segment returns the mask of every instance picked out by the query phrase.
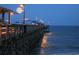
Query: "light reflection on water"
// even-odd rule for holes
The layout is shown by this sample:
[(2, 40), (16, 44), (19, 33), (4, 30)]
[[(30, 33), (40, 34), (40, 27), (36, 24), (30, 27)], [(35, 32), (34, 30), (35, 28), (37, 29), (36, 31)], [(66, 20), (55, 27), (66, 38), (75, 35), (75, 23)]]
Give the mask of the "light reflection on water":
[[(44, 48), (36, 47), (38, 48), (34, 51), (38, 51), (34, 53), (37, 53), (35, 54), (44, 55), (77, 55), (78, 54), (79, 56), (79, 26), (57, 26), (53, 27), (50, 27), (51, 31), (52, 32), (54, 33), (47, 33), (43, 36), (48, 37), (46, 39), (46, 43), (43, 45), (45, 45)], [(45, 40), (45, 39), (44, 38), (44, 40)]]
[(44, 34), (41, 45), (41, 48), (45, 48), (47, 43), (47, 36), (48, 35)]
[(52, 32), (48, 32), (50, 33), (45, 33), (43, 37), (41, 45), (40, 54), (42, 55), (46, 54), (45, 52), (45, 48), (46, 49), (50, 47), (53, 47), (51, 43), (51, 45), (49, 45), (48, 40), (49, 36), (53, 35), (52, 34)]

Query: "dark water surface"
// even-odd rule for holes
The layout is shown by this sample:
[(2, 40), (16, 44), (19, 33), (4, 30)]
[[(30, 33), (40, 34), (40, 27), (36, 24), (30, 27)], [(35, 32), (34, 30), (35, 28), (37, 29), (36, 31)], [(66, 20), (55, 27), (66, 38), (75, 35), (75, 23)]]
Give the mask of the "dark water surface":
[(37, 47), (33, 53), (35, 54), (42, 55), (40, 54), (49, 55), (74, 55), (79, 54), (79, 26), (50, 26), (50, 31), (53, 33), (51, 35), (47, 35), (47, 41), (46, 48), (43, 48)]

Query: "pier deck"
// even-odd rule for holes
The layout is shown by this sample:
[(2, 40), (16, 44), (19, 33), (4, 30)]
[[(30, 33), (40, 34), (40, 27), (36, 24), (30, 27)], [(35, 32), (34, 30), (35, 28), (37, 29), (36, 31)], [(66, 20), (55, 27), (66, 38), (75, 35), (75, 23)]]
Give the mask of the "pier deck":
[[(44, 33), (43, 31), (45, 28), (45, 26), (41, 26), (31, 25), (20, 25), (14, 24), (12, 25), (7, 25), (5, 26), (1, 25), (3, 26), (0, 25), (1, 28), (3, 28), (1, 32), (0, 30), (0, 54), (30, 54), (31, 50), (35, 48), (39, 40), (41, 40)], [(2, 32), (4, 29), (4, 33)]]
[[(39, 41), (40, 40), (41, 40), (44, 33), (44, 30), (47, 29), (47, 26), (43, 25), (45, 24), (39, 23), (37, 24), (39, 25), (33, 25), (19, 24), (11, 24), (11, 13), (14, 14), (18, 14), (12, 10), (6, 8), (0, 7), (0, 13), (1, 17), (0, 22), (0, 54), (3, 55), (1, 54), (6, 55), (11, 55), (15, 54), (13, 55), (18, 54), (16, 55), (20, 54), (21, 55), (26, 54), (30, 54), (31, 51), (35, 48)], [(6, 18), (5, 17), (5, 13), (7, 15), (8, 21), (7, 23), (5, 22)]]

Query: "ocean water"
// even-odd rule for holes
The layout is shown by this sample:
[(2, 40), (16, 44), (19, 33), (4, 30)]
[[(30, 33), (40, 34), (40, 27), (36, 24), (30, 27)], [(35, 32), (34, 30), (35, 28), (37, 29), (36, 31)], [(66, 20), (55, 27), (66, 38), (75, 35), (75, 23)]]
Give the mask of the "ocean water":
[(52, 34), (51, 35), (47, 34), (46, 37), (47, 35), (47, 40), (46, 47), (45, 48), (37, 47), (34, 52), (34, 54), (43, 55), (78, 55), (79, 53), (79, 26), (50, 26), (49, 29)]

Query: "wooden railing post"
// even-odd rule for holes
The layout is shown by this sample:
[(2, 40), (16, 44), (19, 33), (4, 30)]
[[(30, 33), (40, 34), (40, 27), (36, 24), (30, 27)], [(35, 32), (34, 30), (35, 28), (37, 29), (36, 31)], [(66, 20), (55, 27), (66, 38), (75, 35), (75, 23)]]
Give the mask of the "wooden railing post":
[(8, 24), (10, 24), (10, 11), (8, 14)]
[(2, 33), (1, 25), (0, 26), (0, 38)]
[(24, 25), (24, 33), (28, 32), (27, 31), (26, 25)]
[(2, 21), (4, 24), (4, 19), (5, 13), (3, 11), (2, 16)]

